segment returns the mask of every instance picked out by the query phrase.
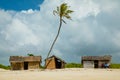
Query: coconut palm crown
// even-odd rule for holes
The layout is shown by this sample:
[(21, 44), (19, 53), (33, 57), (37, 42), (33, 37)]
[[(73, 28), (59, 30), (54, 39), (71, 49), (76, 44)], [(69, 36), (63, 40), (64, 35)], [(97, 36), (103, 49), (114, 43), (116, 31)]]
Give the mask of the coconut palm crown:
[(56, 8), (58, 9), (53, 11), (54, 16), (56, 13), (60, 18), (60, 20), (61, 18), (63, 22), (66, 23), (62, 18), (64, 18), (64, 17), (71, 20), (71, 16), (68, 14), (70, 14), (74, 11), (67, 9), (71, 6), (67, 6), (67, 5), (68, 4), (64, 3), (60, 5), (61, 6)]

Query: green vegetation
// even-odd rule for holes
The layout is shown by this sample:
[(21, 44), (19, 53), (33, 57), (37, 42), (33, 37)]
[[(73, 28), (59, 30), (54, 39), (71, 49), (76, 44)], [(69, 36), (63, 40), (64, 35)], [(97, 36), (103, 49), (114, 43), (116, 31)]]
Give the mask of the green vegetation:
[(30, 56), (34, 56), (34, 54), (29, 53), (26, 55)]
[[(67, 63), (65, 66), (65, 68), (82, 68), (82, 64), (74, 63)], [(118, 64), (112, 63), (110, 66), (111, 69), (120, 69), (120, 64)]]
[(7, 66), (0, 64), (0, 68), (8, 70), (10, 69), (10, 66)]
[(41, 65), (40, 64), (40, 69), (45, 69), (45, 67)]
[(112, 64), (111, 63), (110, 68), (115, 69), (120, 69), (120, 64)]
[[(82, 64), (74, 63), (67, 63), (65, 66), (65, 68), (82, 68)], [(111, 69), (120, 69), (120, 64), (118, 64), (112, 63), (110, 66)], [(10, 66), (6, 66), (2, 64), (0, 64), (0, 68), (8, 70), (10, 69)], [(42, 69), (44, 69), (44, 67), (42, 66), (39, 67)]]
[(82, 64), (74, 63), (67, 63), (65, 66), (65, 68), (82, 68)]

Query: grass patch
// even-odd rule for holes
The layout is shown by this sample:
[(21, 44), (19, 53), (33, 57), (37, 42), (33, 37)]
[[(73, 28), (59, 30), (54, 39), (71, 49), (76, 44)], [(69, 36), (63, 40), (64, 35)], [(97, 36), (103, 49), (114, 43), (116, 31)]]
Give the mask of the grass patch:
[(7, 66), (0, 64), (0, 68), (8, 70), (10, 69), (10, 66)]
[(65, 66), (65, 68), (82, 68), (82, 65), (77, 63), (67, 63)]
[(120, 69), (120, 64), (112, 64), (111, 63), (110, 68), (115, 69)]

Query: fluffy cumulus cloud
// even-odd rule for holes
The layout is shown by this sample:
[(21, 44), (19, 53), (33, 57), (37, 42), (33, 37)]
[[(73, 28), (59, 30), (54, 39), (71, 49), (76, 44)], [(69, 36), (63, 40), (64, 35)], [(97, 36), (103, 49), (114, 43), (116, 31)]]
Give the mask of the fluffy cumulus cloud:
[(67, 24), (63, 24), (60, 35), (56, 43), (52, 52), (52, 54), (53, 54), (60, 57), (66, 61), (67, 62), (76, 62), (80, 63), (80, 57), (86, 55), (112, 55), (113, 57), (113, 62), (118, 62), (118, 61), (120, 57), (120, 48), (119, 50), (120, 44), (120, 13), (119, 9), (120, 5), (120, 1), (118, 0), (67, 0), (44, 0), (44, 1), (40, 6), (40, 10), (34, 10), (30, 9), (25, 11), (18, 11), (20, 12), (9, 10), (5, 11), (4, 9), (0, 9), (0, 59), (0, 63), (7, 64), (9, 63), (9, 56), (16, 55), (27, 55), (27, 53), (32, 53), (35, 55), (41, 55), (44, 60), (50, 47), (56, 35), (59, 23), (59, 21), (58, 17), (53, 15), (53, 10), (62, 3), (64, 2), (71, 6), (70, 9), (74, 10), (74, 14), (71, 14), (72, 20), (66, 20)]

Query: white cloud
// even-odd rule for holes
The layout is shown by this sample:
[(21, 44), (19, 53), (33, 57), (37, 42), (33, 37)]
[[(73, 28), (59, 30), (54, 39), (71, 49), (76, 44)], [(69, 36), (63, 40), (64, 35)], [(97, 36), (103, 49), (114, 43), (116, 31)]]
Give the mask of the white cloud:
[[(120, 25), (119, 21), (119, 14), (117, 17), (113, 14), (115, 13), (119, 13), (119, 0), (118, 3), (111, 0), (102, 1), (94, 0), (65, 0), (64, 1), (58, 0), (44, 0), (43, 4), (41, 5), (40, 6), (40, 11), (30, 9), (26, 11), (17, 12), (15, 11), (8, 11), (0, 10), (0, 39), (0, 55), (2, 51), (3, 52), (4, 52), (8, 55), (15, 55), (21, 53), (24, 55), (24, 53), (28, 51), (32, 52), (36, 54), (40, 54), (44, 57), (46, 56), (51, 44), (54, 39), (55, 35), (56, 35), (59, 24), (59, 20), (58, 17), (53, 15), (53, 10), (62, 3), (65, 2), (72, 7), (69, 8), (75, 11), (72, 15), (71, 13), (72, 19), (72, 21), (66, 20), (67, 24), (63, 24), (60, 35), (56, 43), (52, 52), (52, 53), (61, 57), (65, 57), (63, 58), (68, 61), (73, 61), (80, 62), (80, 60), (77, 56), (88, 55), (96, 55), (109, 54), (113, 55), (115, 53), (119, 53), (120, 51), (118, 48), (119, 42), (120, 37), (118, 33), (115, 33), (117, 31), (119, 32), (120, 30), (118, 26)], [(73, 54), (76, 58), (72, 58)], [(113, 36), (112, 32), (115, 32)], [(110, 24), (112, 23), (113, 25)], [(8, 51), (10, 52), (5, 52)]]
[[(100, 5), (101, 9), (102, 10), (106, 12), (110, 13), (114, 11), (114, 9), (118, 9), (116, 8), (120, 7), (119, 2), (120, 4), (120, 1), (118, 0), (101, 0), (96, 3), (99, 5)], [(98, 0), (94, 0), (96, 1)], [(98, 4), (98, 2), (99, 2), (99, 3)]]
[(24, 10), (23, 10), (20, 12), (27, 14), (31, 14), (35, 12), (36, 11), (34, 11), (31, 9), (27, 10), (28, 11)]
[(28, 26), (23, 23), (19, 20), (17, 19), (13, 19), (11, 24), (8, 24), (6, 29), (7, 30), (3, 31), (3, 35), (4, 33), (6, 37), (6, 40), (13, 42), (19, 45), (20, 46), (27, 45), (28, 44), (37, 45), (39, 43), (39, 39), (37, 37)]

